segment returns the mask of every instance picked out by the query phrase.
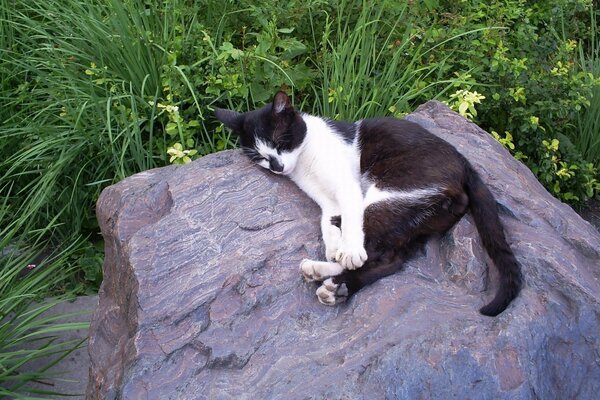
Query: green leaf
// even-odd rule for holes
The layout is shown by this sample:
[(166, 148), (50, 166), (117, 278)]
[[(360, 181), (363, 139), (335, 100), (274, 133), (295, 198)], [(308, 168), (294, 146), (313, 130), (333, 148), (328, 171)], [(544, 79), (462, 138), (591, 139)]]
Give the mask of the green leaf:
[(555, 181), (554, 185), (553, 186), (553, 192), (557, 194), (560, 193), (560, 185), (558, 181)]
[(235, 48), (231, 42), (223, 42), (219, 49), (224, 52), (229, 52)]
[(245, 53), (241, 50), (237, 49), (234, 49), (230, 51), (230, 56), (231, 54), (232, 59), (237, 60), (243, 56), (244, 54)]
[(282, 58), (287, 59), (292, 59), (302, 54), (306, 53), (307, 47), (301, 42), (295, 39), (283, 39), (277, 42), (277, 46), (284, 49), (282, 56)]
[(169, 122), (166, 126), (166, 133), (172, 136), (178, 134), (178, 128), (177, 124), (173, 122)]

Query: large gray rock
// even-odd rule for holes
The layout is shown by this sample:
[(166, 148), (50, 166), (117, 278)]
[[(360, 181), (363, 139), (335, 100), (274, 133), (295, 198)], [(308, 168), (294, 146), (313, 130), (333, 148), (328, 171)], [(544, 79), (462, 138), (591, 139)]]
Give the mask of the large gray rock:
[(251, 164), (238, 150), (209, 155), (187, 166), (175, 166), (140, 173), (106, 189), (98, 202), (98, 217), (106, 243), (106, 259), (98, 309), (92, 321), (89, 349), (91, 358), (88, 398), (97, 399), (428, 399), (550, 399), (595, 398), (600, 390), (600, 235), (570, 208), (550, 196), (523, 165), (486, 133), (437, 102), (429, 102), (407, 117), (454, 144), (474, 164), (497, 198), (509, 241), (524, 271), (525, 288), (508, 310), (496, 318), (483, 317), (477, 310), (491, 298), (493, 287), (486, 288), (486, 257), (469, 215), (443, 238), (430, 240), (424, 253), (408, 263), (404, 271), (365, 288), (344, 305), (333, 307), (321, 306), (314, 295), (316, 285), (304, 283), (297, 268), (302, 258), (323, 258), (323, 249), (319, 239), (319, 209), (286, 178), (275, 176)]

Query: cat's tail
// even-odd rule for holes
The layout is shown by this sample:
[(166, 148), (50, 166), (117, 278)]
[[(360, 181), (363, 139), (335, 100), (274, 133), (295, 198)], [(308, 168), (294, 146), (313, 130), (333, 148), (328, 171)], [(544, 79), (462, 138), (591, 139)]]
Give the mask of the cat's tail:
[(522, 279), (519, 265), (506, 240), (503, 228), (499, 218), (496, 202), (488, 188), (484, 184), (476, 171), (467, 163), (466, 168), (466, 182), (465, 186), (469, 199), (470, 210), (484, 247), (499, 271), (500, 284), (497, 293), (492, 301), (480, 309), (481, 314), (488, 316), (495, 316), (504, 311), (520, 291)]

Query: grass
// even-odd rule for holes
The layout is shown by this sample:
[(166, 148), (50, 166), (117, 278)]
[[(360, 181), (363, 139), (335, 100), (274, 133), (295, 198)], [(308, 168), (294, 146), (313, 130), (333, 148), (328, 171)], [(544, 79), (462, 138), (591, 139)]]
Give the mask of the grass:
[[(333, 118), (353, 121), (363, 118), (387, 115), (401, 116), (412, 111), (418, 99), (442, 99), (450, 90), (468, 82), (459, 77), (450, 78), (442, 74), (445, 58), (430, 64), (426, 61), (428, 54), (441, 44), (433, 45), (427, 41), (429, 32), (417, 36), (408, 13), (408, 5), (398, 6), (393, 18), (384, 14), (384, 8), (372, 7), (365, 1), (357, 11), (355, 2), (341, 1), (334, 21), (328, 18), (322, 38), (322, 52), (326, 56), (318, 66), (323, 84), (313, 86), (315, 99), (312, 112)], [(477, 31), (467, 31), (448, 39), (444, 43), (450, 42)], [(492, 27), (478, 30), (496, 29)]]
[[(581, 152), (584, 158), (588, 161), (594, 163), (596, 167), (600, 169), (600, 81), (593, 89), (592, 96), (589, 107), (582, 113), (578, 115), (576, 134), (572, 139), (574, 144)], [(584, 71), (592, 73), (596, 77), (600, 77), (600, 36), (598, 33), (596, 24), (599, 12), (590, 8), (590, 32), (589, 45), (587, 51), (581, 45), (579, 49), (580, 68)]]
[(0, 225), (20, 233), (52, 225), (52, 248), (70, 242), (73, 233), (86, 234), (97, 231), (94, 215), (94, 204), (102, 187), (137, 172), (165, 164), (165, 157), (156, 158), (154, 147), (164, 146), (164, 129), (154, 121), (158, 110), (149, 104), (161, 88), (159, 72), (167, 57), (164, 50), (149, 43), (148, 29), (167, 40), (175, 34), (172, 21), (165, 15), (143, 13), (143, 3), (111, 1), (109, 9), (103, 2), (34, 1), (13, 2), (3, 1), (0, 12), (5, 18), (3, 25), (6, 34), (2, 48), (0, 73), (6, 85), (0, 95), (4, 105), (0, 113), (3, 124), (0, 152), (6, 156), (0, 163), (0, 189), (13, 211), (9, 221)]
[[(122, 1), (0, 0), (0, 122), (0, 285), (0, 397), (19, 398), (27, 393), (27, 383), (33, 380), (43, 380), (49, 365), (39, 364), (46, 356), (53, 355), (55, 363), (77, 344), (56, 342), (52, 332), (82, 328), (86, 325), (57, 323), (59, 317), (45, 317), (44, 312), (75, 294), (94, 292), (101, 283), (102, 244), (95, 217), (94, 206), (102, 188), (137, 172), (166, 164), (167, 135), (161, 110), (155, 105), (164, 88), (163, 66), (169, 65), (171, 43), (191, 33), (180, 28), (187, 22), (177, 10), (184, 9), (184, 0), (177, 0), (152, 6), (141, 0)], [(217, 140), (200, 119), (198, 130), (207, 147)], [(28, 365), (38, 366), (40, 371), (33, 373), (21, 372)], [(27, 343), (35, 348), (30, 351), (14, 350)], [(57, 296), (52, 302), (36, 303), (49, 295)], [(181, 68), (178, 73), (187, 79)]]
[[(335, 20), (328, 19), (322, 38), (323, 53), (325, 57), (319, 66), (323, 85), (314, 87), (315, 106), (313, 112), (319, 115), (325, 115), (336, 119), (351, 120), (396, 112), (409, 112), (409, 102), (421, 93), (424, 88), (416, 86), (434, 76), (437, 65), (419, 67), (424, 51), (423, 45), (415, 44), (410, 22), (406, 23), (405, 6), (392, 21), (385, 20), (382, 14), (383, 8), (371, 7), (365, 1), (357, 11), (351, 3), (342, 1)], [(331, 37), (344, 39), (331, 41)], [(380, 40), (383, 32), (384, 39)]]
[[(12, 398), (27, 397), (27, 382), (45, 379), (49, 367), (74, 348), (78, 343), (57, 343), (53, 336), (57, 331), (83, 328), (87, 325), (58, 323), (61, 316), (47, 317), (44, 313), (83, 287), (98, 287), (101, 257), (89, 255), (90, 242), (99, 240), (94, 214), (94, 204), (102, 187), (126, 176), (161, 164), (151, 149), (162, 139), (161, 127), (153, 125), (152, 116), (158, 112), (147, 103), (161, 87), (159, 72), (166, 59), (165, 50), (147, 43), (146, 30), (159, 31), (167, 41), (175, 33), (167, 15), (145, 15), (141, 2), (110, 2), (110, 16), (104, 2), (25, 1), (13, 2), (2, 0), (0, 4), (0, 92), (2, 129), (0, 133), (0, 225), (0, 337), (0, 395)], [(51, 302), (36, 303), (52, 293), (60, 295)], [(22, 373), (28, 365), (39, 366), (38, 372)], [(49, 365), (38, 364), (48, 356), (55, 357)], [(14, 350), (24, 345), (33, 346), (33, 350)], [(26, 265), (37, 265), (30, 272)], [(93, 70), (92, 62), (101, 67)], [(86, 69), (96, 75), (85, 74)]]
[[(30, 381), (43, 381), (51, 377), (47, 370), (81, 345), (81, 342), (57, 342), (55, 336), (56, 332), (87, 328), (88, 323), (69, 323), (59, 322), (65, 315), (49, 316), (46, 313), (58, 304), (73, 296), (68, 291), (57, 297), (41, 302), (51, 289), (63, 283), (65, 279), (73, 278), (75, 271), (73, 267), (65, 267), (66, 261), (78, 247), (79, 241), (75, 240), (69, 246), (58, 252), (47, 251), (43, 246), (42, 238), (46, 233), (42, 230), (33, 231), (25, 239), (16, 237), (9, 231), (3, 230), (6, 235), (0, 236), (0, 309), (0, 396), (11, 398), (35, 398), (23, 393), (29, 392), (27, 386)], [(0, 221), (7, 220), (8, 209), (5, 205), (6, 199), (0, 211)], [(37, 394), (47, 396), (52, 392), (38, 390)]]

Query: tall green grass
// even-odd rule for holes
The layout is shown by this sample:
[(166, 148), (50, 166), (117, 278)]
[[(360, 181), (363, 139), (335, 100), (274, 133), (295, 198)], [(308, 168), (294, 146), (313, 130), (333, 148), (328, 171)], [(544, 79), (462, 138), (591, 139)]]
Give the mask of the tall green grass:
[(165, 157), (157, 157), (155, 147), (165, 147), (164, 127), (156, 122), (157, 108), (149, 103), (156, 99), (162, 87), (160, 72), (168, 57), (167, 51), (161, 45), (175, 39), (177, 20), (169, 8), (178, 6), (179, 2), (171, 2), (162, 10), (147, 8), (143, 1), (42, 1), (36, 0), (11, 2), (4, 0), (0, 5), (3, 33), (0, 72), (3, 82), (0, 100), (3, 104), (0, 117), (3, 126), (0, 139), (0, 153), (6, 156), (0, 161), (0, 189), (13, 213), (0, 226), (23, 234), (32, 227), (37, 230), (52, 224), (53, 247), (71, 241), (71, 235), (95, 231), (94, 204), (103, 186), (137, 172), (164, 164)]
[[(83, 329), (87, 327), (87, 323), (65, 323), (60, 321), (65, 315), (48, 316), (44, 314), (61, 302), (65, 301), (73, 295), (68, 291), (52, 299), (42, 301), (52, 289), (74, 276), (75, 268), (66, 262), (77, 250), (82, 240), (74, 240), (62, 249), (53, 251), (45, 247), (45, 238), (56, 227), (51, 223), (41, 229), (34, 229), (32, 222), (25, 221), (23, 226), (15, 225), (11, 209), (7, 207), (8, 197), (5, 197), (0, 205), (0, 221), (9, 223), (0, 233), (0, 397), (15, 398), (32, 398), (27, 393), (42, 395), (49, 395), (51, 391), (31, 391), (27, 389), (27, 384), (32, 381), (43, 381), (51, 377), (47, 370), (82, 343), (76, 342), (58, 342), (54, 336), (57, 332), (76, 329)], [(24, 235), (15, 235), (17, 226), (27, 231)]]
[(321, 40), (323, 58), (317, 65), (322, 77), (314, 87), (313, 113), (346, 120), (358, 120), (363, 118), (385, 115), (402, 115), (410, 112), (418, 102), (441, 97), (452, 88), (464, 83), (456, 77), (443, 76), (444, 59), (433, 63), (425, 62), (427, 56), (435, 47), (427, 42), (428, 31), (421, 36), (416, 35), (408, 10), (409, 5), (400, 3), (393, 9), (374, 6), (368, 2), (341, 1), (336, 9), (336, 18), (328, 18)]
[(589, 107), (582, 113), (578, 116), (576, 134), (572, 139), (573, 143), (579, 149), (586, 160), (595, 164), (596, 167), (600, 169), (600, 36), (597, 25), (597, 21), (600, 11), (590, 8), (590, 35), (587, 51), (580, 45), (579, 52), (580, 66), (583, 71), (589, 72), (599, 79), (598, 83), (593, 89), (592, 96)]
[(65, 295), (41, 301), (51, 288), (65, 278), (73, 274), (73, 270), (64, 270), (64, 259), (78, 246), (76, 241), (71, 246), (57, 254), (51, 254), (29, 272), (26, 267), (37, 254), (33, 249), (21, 250), (18, 255), (5, 255), (0, 270), (0, 396), (13, 399), (24, 398), (31, 398), (31, 393), (45, 396), (53, 394), (52, 390), (34, 390), (27, 388), (31, 381), (43, 382), (56, 377), (47, 370), (63, 359), (71, 352), (82, 345), (82, 341), (58, 341), (55, 336), (58, 332), (88, 328), (88, 323), (63, 322), (64, 314), (52, 315), (47, 314), (55, 306), (68, 299)]

